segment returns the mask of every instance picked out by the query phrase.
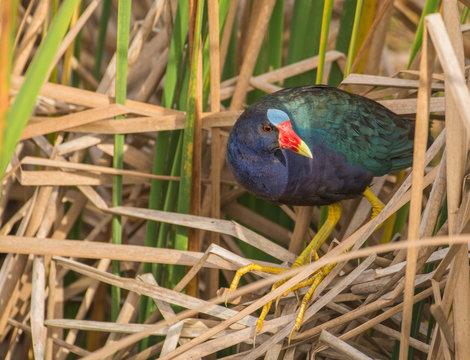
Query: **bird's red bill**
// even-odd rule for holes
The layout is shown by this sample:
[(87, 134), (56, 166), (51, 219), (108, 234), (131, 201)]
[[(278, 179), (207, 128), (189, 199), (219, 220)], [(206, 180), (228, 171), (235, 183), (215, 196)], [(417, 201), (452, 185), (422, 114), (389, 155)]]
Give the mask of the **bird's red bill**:
[(279, 141), (280, 147), (285, 149), (290, 150), (305, 156), (312, 158), (313, 157), (311, 151), (306, 143), (295, 133), (293, 129), (290, 121), (285, 121), (277, 125), (277, 129), (279, 130)]

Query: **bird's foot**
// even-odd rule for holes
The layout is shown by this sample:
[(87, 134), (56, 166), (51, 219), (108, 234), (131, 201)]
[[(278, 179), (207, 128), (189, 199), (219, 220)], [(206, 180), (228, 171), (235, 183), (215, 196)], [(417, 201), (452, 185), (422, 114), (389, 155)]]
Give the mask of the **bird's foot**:
[[(289, 336), (288, 341), (290, 342), (292, 336), (295, 332), (300, 330), (306, 310), (315, 290), (324, 278), (329, 274), (336, 264), (329, 264), (316, 271), (311, 277), (297, 284), (282, 294), (282, 296), (286, 296), (291, 292), (295, 292), (297, 296), (297, 290), (304, 287), (311, 286), (302, 299), (295, 323)], [(242, 276), (251, 271), (263, 271), (276, 274), (286, 271), (287, 269), (271, 267), (266, 267), (255, 264), (251, 264), (238, 270), (230, 287), (230, 291), (235, 291)], [(264, 321), (272, 305), (272, 301), (270, 301), (264, 305), (259, 316), (255, 326), (253, 340), (253, 345), (255, 345), (257, 335), (261, 332)], [(287, 278), (274, 283), (270, 291), (273, 291), (287, 281)], [(276, 298), (276, 307), (280, 298), (280, 297)]]
[(300, 305), (296, 320), (288, 338), (288, 342), (290, 345), (291, 337), (295, 332), (300, 330), (307, 307), (313, 295), (315, 290), (325, 277), (329, 274), (336, 264), (337, 263), (328, 264), (317, 271), (308, 279), (298, 284), (293, 288), (289, 291), (302, 287), (311, 286), (307, 292), (304, 296)]
[[(305, 249), (301, 253), (292, 266), (293, 268), (304, 265), (311, 262), (312, 256), (316, 259), (318, 259), (317, 251), (328, 237), (340, 218), (342, 210), (341, 205), (337, 203), (329, 205), (328, 210), (328, 216), (325, 222), (319, 230), (316, 235)], [(295, 285), (283, 294), (284, 296), (303, 287), (311, 286), (302, 300), (297, 318), (294, 327), (294, 331), (298, 331), (301, 326), (306, 308), (316, 288), (336, 264), (325, 266), (316, 272), (309, 278)], [(238, 270), (230, 286), (230, 291), (235, 291), (242, 276), (251, 271), (259, 271), (274, 274), (278, 274), (288, 270), (284, 268), (268, 267), (255, 264), (250, 264)], [(264, 305), (255, 327), (254, 341), (257, 335), (261, 331), (263, 323), (272, 305), (272, 300)], [(273, 284), (272, 290), (275, 290), (289, 279), (284, 279)], [(276, 301), (277, 306), (280, 297)]]
[[(288, 270), (289, 269), (284, 268), (272, 267), (268, 266), (264, 266), (256, 264), (250, 264), (238, 269), (233, 279), (228, 292), (232, 292), (236, 290), (239, 284), (241, 277), (247, 273), (254, 271), (258, 271), (273, 274), (279, 274)], [(270, 301), (264, 305), (255, 327), (253, 340), (253, 344), (255, 344), (256, 337), (260, 332), (262, 328), (263, 323), (269, 311), (273, 301)], [(275, 290), (278, 287), (283, 284), (287, 280), (282, 280), (273, 284), (271, 291)], [(276, 301), (276, 306), (278, 305), (279, 297)], [(227, 300), (226, 303), (227, 306)]]

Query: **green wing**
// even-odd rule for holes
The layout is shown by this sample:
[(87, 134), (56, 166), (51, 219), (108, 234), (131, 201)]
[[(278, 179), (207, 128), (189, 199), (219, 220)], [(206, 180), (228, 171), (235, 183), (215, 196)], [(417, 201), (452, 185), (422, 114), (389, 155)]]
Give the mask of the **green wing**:
[(344, 153), (349, 163), (362, 166), (377, 176), (409, 167), (412, 163), (414, 130), (414, 123), (403, 119), (376, 102), (372, 100), (334, 88), (322, 86), (311, 86), (292, 89), (284, 94), (286, 98), (282, 102), (292, 117), (296, 130), (305, 141), (312, 143), (322, 141), (334, 150)]

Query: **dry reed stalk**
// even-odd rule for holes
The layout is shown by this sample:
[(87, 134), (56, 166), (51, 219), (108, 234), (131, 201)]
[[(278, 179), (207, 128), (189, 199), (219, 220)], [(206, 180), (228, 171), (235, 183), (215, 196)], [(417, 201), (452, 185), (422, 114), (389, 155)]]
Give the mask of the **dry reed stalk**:
[[(93, 108), (115, 104), (110, 97), (106, 95), (78, 88), (51, 83), (46, 83), (41, 87), (40, 95), (54, 100), (70, 104), (83, 106)], [(126, 105), (130, 110), (132, 112), (147, 116), (164, 115), (183, 115), (182, 111), (175, 110), (151, 104), (128, 99), (126, 101)], [(12, 76), (11, 81), (11, 88), (14, 90), (18, 90), (23, 83), (24, 77), (20, 76)]]
[[(126, 165), (133, 167), (142, 172), (150, 173), (152, 168), (152, 161), (151, 156), (144, 152), (129, 144), (124, 144), (124, 149), (123, 160)], [(110, 156), (114, 153), (114, 144), (108, 143), (102, 143), (96, 145), (97, 148), (105, 153)]]
[[(137, 324), (133, 323), (129, 324), (123, 324), (88, 320), (86, 321), (82, 321), (70, 319), (53, 319), (45, 321), (47, 325), (56, 328), (75, 330), (94, 331), (111, 332), (109, 333), (120, 335), (127, 333), (134, 333), (147, 328), (152, 325), (146, 324)], [(184, 327), (181, 333), (181, 338), (195, 338), (204, 332), (209, 327), (203, 323), (197, 324), (198, 319), (188, 319), (184, 321)], [(160, 331), (155, 331), (152, 335), (164, 336), (168, 333), (168, 329), (164, 329)], [(235, 331), (229, 330), (222, 333), (221, 336), (229, 335)], [(169, 312), (168, 317), (172, 316)]]
[(367, 360), (372, 358), (363, 354), (355, 348), (343, 341), (339, 339), (324, 329), (321, 333), (319, 340), (327, 344), (331, 347), (335, 349), (344, 354), (350, 358), (354, 360)]
[[(317, 67), (319, 60), (319, 56), (314, 56), (314, 57), (299, 61), (295, 63), (288, 65), (282, 67), (260, 75), (250, 77), (249, 82), (251, 86), (248, 86), (247, 91), (252, 90), (256, 87), (252, 84), (271, 84), (275, 82), (281, 82), (290, 77), (304, 73)], [(239, 76), (221, 82), (221, 100), (227, 99), (233, 96), (235, 89), (235, 84), (238, 83)], [(344, 54), (340, 52), (332, 50), (327, 52), (325, 56), (325, 62), (328, 63), (336, 61), (342, 63), (346, 61)], [(276, 89), (280, 89), (277, 86)]]
[[(163, 77), (166, 66), (168, 62), (168, 57), (169, 49), (165, 48), (161, 53), (158, 60), (152, 68), (150, 73), (143, 84), (142, 84), (138, 93), (134, 98), (138, 101), (147, 102), (151, 96), (156, 90), (159, 84)], [(156, 49), (155, 53), (160, 53)]]
[[(61, 347), (66, 349), (72, 353), (81, 356), (85, 356), (90, 354), (90, 352), (77, 346), (68, 344), (62, 340), (57, 338), (52, 338), (53, 343)], [(12, 319), (9, 319), (9, 324), (13, 326), (17, 329), (22, 331), (26, 333), (31, 333), (31, 328), (23, 323), (16, 321)], [(6, 360), (10, 360), (11, 358), (12, 351), (10, 351), (15, 349), (15, 345), (12, 345), (5, 357)]]
[[(464, 103), (468, 100), (470, 96), (463, 77), (459, 63), (446, 32), (444, 25), (440, 16), (431, 15), (426, 18), (428, 27), (429, 35), (431, 37), (442, 66), (446, 75), (449, 96), (452, 96), (455, 105), (454, 109), (467, 129), (470, 119), (469, 114)], [(456, 299), (458, 312), (454, 308), (454, 315), (462, 319), (458, 320), (460, 331), (463, 335), (468, 337), (470, 323), (463, 319), (468, 310), (463, 308), (461, 304), (468, 304), (470, 297), (468, 289), (468, 261), (462, 262), (463, 258), (459, 257), (453, 264), (451, 274), (451, 281), (444, 294), (444, 309), (450, 308), (451, 298), (453, 295), (457, 280), (457, 274), (461, 271), (460, 266), (465, 266), (466, 270), (462, 270), (465, 275), (463, 280), (467, 284), (460, 284), (464, 287), (459, 292), (460, 296)], [(449, 209), (450, 233), (455, 232), (455, 214), (457, 210), (460, 185), (459, 178), (459, 170), (448, 164), (452, 172), (450, 175), (454, 185), (458, 182), (457, 189), (451, 190), (452, 198), (452, 207)], [(432, 348), (434, 356), (438, 355), (433, 351), (438, 351), (439, 345), (438, 333), (433, 339)], [(462, 159), (461, 148), (454, 150), (455, 159)], [(455, 125), (451, 125), (451, 130), (456, 129), (462, 129), (458, 124), (458, 119), (455, 115), (454, 120)], [(466, 340), (458, 342), (464, 350), (467, 345)], [(459, 139), (462, 134), (457, 134)], [(449, 184), (446, 189), (449, 191)], [(458, 247), (454, 253), (457, 253)], [(460, 353), (460, 357), (464, 353)]]
[[(468, 138), (464, 120), (459, 115), (456, 103), (453, 96), (449, 96), (446, 108), (447, 148), (447, 192), (449, 235), (457, 234), (457, 214), (460, 204), (463, 179), (468, 153)], [(470, 354), (470, 344), (468, 340), (470, 336), (470, 292), (469, 263), (467, 257), (467, 249), (463, 246), (458, 246), (457, 253), (452, 264), (451, 275), (456, 277), (456, 284), (453, 302), (453, 313), (455, 344), (455, 353), (456, 359), (462, 359)], [(458, 3), (454, 0), (445, 3), (444, 12), (444, 20), (459, 66), (461, 74), (460, 78), (465, 82), (464, 67), (464, 54), (462, 34), (459, 23)], [(454, 80), (445, 72), (447, 85)], [(443, 351), (447, 354), (445, 342), (441, 340)], [(447, 340), (447, 346), (451, 345)], [(445, 335), (449, 333), (444, 331)]]
[[(341, 85), (362, 85), (383, 86), (389, 88), (394, 88), (417, 89), (419, 86), (419, 81), (415, 80), (404, 79), (392, 77), (388, 77), (375, 75), (359, 74), (351, 74), (342, 81)], [(431, 83), (432, 90), (444, 90), (444, 84), (436, 82)]]
[[(98, 174), (116, 175), (131, 176), (135, 178), (141, 177), (149, 179), (156, 179), (174, 181), (178, 181), (179, 177), (160, 175), (154, 175), (149, 173), (145, 173), (140, 171), (115, 169), (111, 167), (84, 164), (82, 163), (76, 163), (60, 160), (51, 160), (40, 158), (36, 158), (27, 156), (20, 161), (20, 165), (25, 165), (44, 166), (63, 169), (80, 171), (85, 173)], [(27, 176), (28, 173), (46, 173), (51, 170), (37, 171), (25, 171), (20, 168), (20, 182), (27, 182), (28, 177)], [(63, 172), (63, 175), (72, 174)], [(54, 179), (50, 180), (54, 182)]]
[(423, 41), (423, 54), (421, 59), (420, 72), (420, 85), (418, 89), (418, 105), (416, 117), (416, 123), (413, 160), (412, 195), (410, 206), (408, 237), (411, 246), (407, 250), (407, 258), (405, 278), (403, 318), (402, 323), (400, 343), (400, 359), (406, 359), (408, 355), (408, 348), (411, 325), (412, 313), (412, 299), (414, 292), (414, 285), (416, 270), (416, 261), (418, 253), (415, 244), (419, 237), (423, 190), (423, 180), (425, 164), (425, 156), (429, 127), (429, 105), (431, 92), (432, 70), (434, 62), (434, 55), (430, 40), (426, 34)]
[(153, 210), (124, 207), (115, 207), (107, 210), (109, 213), (139, 217), (147, 220), (160, 221), (177, 225), (191, 227), (211, 231), (215, 231), (234, 236), (243, 241), (275, 257), (284, 261), (291, 261), (295, 260), (295, 255), (282, 247), (268, 240), (262, 236), (249, 229), (234, 222), (223, 220), (218, 220), (191, 215), (187, 215)]
[(125, 108), (118, 104), (112, 104), (101, 108), (96, 108), (62, 116), (54, 118), (47, 118), (39, 120), (35, 122), (30, 122), (25, 128), (20, 139), (23, 140), (42, 135), (65, 130), (99, 120), (106, 119), (116, 116), (125, 114), (128, 112)]
[[(169, 327), (167, 331), (167, 335), (162, 346), (161, 355), (164, 355), (172, 351), (177, 347), (179, 339), (182, 334), (184, 324), (183, 320), (173, 324)], [(171, 307), (170, 303), (156, 299), (154, 299), (157, 306), (163, 317), (168, 320), (176, 314)], [(139, 278), (143, 281), (150, 284), (157, 285), (156, 281), (151, 274), (144, 274)], [(183, 287), (182, 285), (179, 290), (175, 289), (178, 292), (182, 290), (186, 285), (185, 283)]]
[(249, 81), (253, 72), (258, 55), (268, 24), (273, 9), (275, 4), (275, 0), (262, 0), (262, 4), (259, 4), (259, 12), (252, 12), (252, 19), (257, 19), (256, 23), (253, 27), (252, 31), (248, 32), (249, 38), (247, 42), (244, 59), (240, 71), (237, 83), (230, 106), (230, 110), (237, 110), (242, 109), (246, 94), (248, 90)]
[[(100, 282), (95, 280), (91, 282), (91, 284), (87, 286), (83, 299), (79, 307), (76, 315), (74, 320), (80, 320), (84, 319), (91, 306), (99, 285), (100, 285)], [(68, 344), (74, 344), (77, 338), (78, 334), (77, 329), (70, 329), (64, 341)], [(110, 259), (101, 259), (97, 264), (96, 268), (101, 271), (105, 271), (109, 268), (111, 261)], [(68, 354), (67, 348), (62, 348), (56, 354), (57, 360), (63, 360)], [(56, 266), (55, 262), (52, 263)]]
[(299, 207), (296, 213), (296, 219), (294, 229), (292, 235), (288, 241), (288, 249), (293, 253), (299, 255), (303, 249), (306, 233), (309, 227), (312, 216), (313, 207), (303, 206)]
[[(220, 84), (220, 69), (226, 57), (231, 27), (236, 16), (238, 1), (231, 1), (227, 22), (219, 49), (216, 1), (209, 1), (211, 113), (201, 113), (201, 128), (211, 132), (210, 158), (198, 156), (204, 169), (200, 179), (206, 191), (200, 217), (146, 210), (148, 178), (176, 181), (180, 178), (150, 175), (151, 161), (150, 154), (158, 131), (183, 129), (185, 113), (146, 103), (160, 86), (169, 51), (170, 18), (175, 10), (172, 2), (154, 1), (151, 7), (136, 5), (136, 12), (145, 11), (145, 20), (134, 27), (130, 63), (134, 64), (129, 73), (129, 98), (125, 107), (116, 107), (108, 96), (89, 91), (47, 83), (43, 86), (35, 114), (25, 130), (6, 181), (0, 206), (7, 221), (1, 224), (0, 250), (7, 253), (0, 274), (0, 338), (8, 347), (7, 358), (12, 358), (21, 347), (21, 332), (32, 334), (33, 350), (37, 356), (65, 358), (69, 352), (90, 358), (108, 358), (115, 352), (116, 358), (142, 359), (160, 355), (165, 359), (199, 358), (240, 343), (239, 353), (227, 358), (256, 357), (276, 358), (281, 354), (289, 360), (309, 351), (324, 357), (340, 357), (332, 348), (319, 343), (319, 336), (323, 330), (333, 334), (335, 343), (345, 342), (365, 356), (390, 358), (392, 353), (391, 340), (406, 337), (407, 310), (413, 304), (433, 296), (435, 304), (425, 311), (418, 337), (409, 339), (409, 344), (430, 358), (458, 356), (466, 351), (461, 339), (467, 338), (468, 278), (456, 276), (468, 269), (468, 234), (460, 235), (468, 221), (470, 197), (466, 182), (462, 188), (462, 171), (466, 153), (463, 141), (454, 141), (468, 123), (468, 89), (452, 48), (461, 49), (461, 27), (457, 26), (454, 1), (446, 4), (447, 29), (453, 44), (445, 38), (445, 28), (436, 14), (427, 19), (427, 47), (435, 47), (445, 74), (427, 73), (428, 91), (445, 91), (445, 97), (426, 97), (425, 113), (436, 112), (439, 120), (445, 115), (449, 129), (438, 138), (425, 156), (415, 159), (428, 164), (447, 139), (448, 146), (440, 165), (423, 175), (423, 165), (390, 195), (392, 176), (374, 180), (375, 190), (390, 199), (380, 217), (358, 228), (367, 216), (368, 208), (358, 202), (345, 203), (345, 210), (355, 216), (343, 219), (334, 235), (345, 240), (315, 263), (277, 277), (255, 273), (253, 278), (263, 277), (229, 296), (240, 298), (231, 309), (216, 305), (225, 301), (225, 296), (215, 297), (219, 272), (230, 282), (234, 270), (253, 261), (244, 257), (233, 238), (238, 238), (283, 261), (292, 261), (294, 254), (266, 238), (286, 244), (291, 236), (287, 229), (235, 202), (244, 189), (225, 189), (234, 184), (223, 167), (227, 127), (231, 126), (240, 113), (246, 92), (256, 88), (271, 92), (280, 89), (275, 83), (315, 68), (319, 62), (317, 56), (255, 77), (252, 73), (266, 25), (273, 1), (267, 0), (244, 7), (242, 36), (248, 51), (242, 62), (242, 74)], [(327, 263), (340, 262), (317, 290), (301, 331), (292, 336), (293, 344), (286, 347), (285, 342), (296, 313), (296, 302), (293, 294), (281, 299), (280, 316), (266, 319), (255, 350), (251, 350), (255, 317), (250, 314), (294, 283)], [(342, 85), (364, 85), (371, 89), (364, 95), (377, 100), (399, 114), (414, 115), (423, 102), (415, 71), (402, 71), (392, 78), (351, 74)], [(188, 252), (142, 247), (143, 220), (151, 220), (185, 226), (207, 232), (214, 243), (202, 252)], [(419, 239), (419, 249), (402, 242), (363, 249), (358, 248), (369, 238), (375, 242), (374, 228), (412, 198), (413, 206), (408, 239)], [(123, 159), (130, 169), (121, 171), (131, 186), (124, 187), (126, 206), (110, 209), (109, 176), (116, 172), (108, 166), (113, 147), (106, 134), (129, 133)], [(96, 295), (99, 284), (114, 284), (130, 291), (117, 324), (88, 320), (86, 316), (93, 302), (101, 301)], [(25, 14), (36, 9), (27, 28), (25, 17), (20, 25), (22, 34), (14, 64), (18, 76), (32, 54), (35, 39), (45, 19), (43, 4), (34, 7), (32, 1)], [(159, 287), (152, 276), (143, 274), (135, 263), (143, 261), (193, 266), (173, 291)], [(204, 273), (204, 268), (214, 269), (207, 293), (213, 299), (207, 302), (177, 292), (193, 277)], [(77, 346), (79, 331), (100, 331), (109, 335), (104, 347), (93, 353)], [(107, 231), (111, 214), (125, 215), (125, 236), (132, 245), (111, 245)], [(149, 319), (149, 324), (132, 324), (139, 298), (139, 294), (153, 296), (158, 310)], [(451, 236), (431, 238), (447, 187), (450, 195), (448, 228)], [(132, 273), (131, 278), (113, 277), (107, 273), (110, 259), (126, 260), (122, 268)], [(80, 214), (86, 230), (84, 241), (64, 240)], [(149, 334), (164, 335), (164, 340), (136, 354), (135, 343)], [(74, 300), (81, 294), (79, 309), (74, 319), (63, 319), (63, 305)], [(291, 277), (281, 290), (261, 297), (258, 293), (283, 276)], [(416, 200), (417, 179), (422, 179), (427, 202), (421, 215)], [(111, 58), (106, 76), (100, 79), (100, 88), (106, 93), (114, 80), (114, 66)], [(423, 321), (432, 313), (436, 318), (431, 345), (422, 342), (428, 327)], [(68, 131), (68, 141), (52, 146), (45, 136), (56, 131)], [(64, 41), (62, 47), (75, 38), (74, 32), (93, 11), (94, 0)], [(51, 255), (100, 259), (91, 266), (56, 257), (50, 260)], [(296, 216), (291, 208), (283, 207), (284, 212), (298, 223), (308, 223), (312, 216)], [(73, 65), (91, 83), (88, 60)], [(325, 62), (344, 62), (344, 55), (336, 51), (329, 51)], [(232, 111), (220, 111), (220, 100), (232, 97)], [(72, 271), (80, 276), (64, 289), (64, 276)], [(429, 274), (419, 274), (423, 264), (435, 264), (435, 270)], [(13, 92), (19, 88), (23, 79), (15, 75), (12, 79)], [(191, 319), (201, 313), (214, 314), (211, 320)], [(170, 308), (173, 303), (188, 309), (176, 314)], [(166, 28), (155, 35), (152, 28), (157, 22)], [(380, 35), (368, 36), (381, 49)], [(227, 215), (253, 229), (225, 220)], [(86, 151), (89, 155), (89, 165), (80, 164)], [(125, 120), (108, 120), (119, 114), (128, 116)], [(365, 259), (357, 269), (351, 259)], [(9, 200), (19, 204), (10, 214)], [(59, 185), (77, 187), (66, 190), (51, 187)], [(400, 320), (405, 325), (401, 335), (397, 330)], [(299, 244), (305, 239), (296, 226)], [(442, 244), (451, 244), (449, 249), (435, 249)], [(402, 299), (406, 275), (407, 281), (406, 297)], [(40, 186), (31, 192), (25, 185)], [(377, 330), (372, 336), (365, 331), (370, 328)], [(404, 261), (406, 249), (413, 254)], [(44, 275), (49, 268), (49, 286)], [(425, 291), (413, 296), (418, 287)], [(158, 313), (163, 313), (164, 320), (158, 321)], [(64, 341), (63, 328), (69, 331)], [(34, 255), (34, 262), (24, 255)], [(447, 317), (452, 306), (453, 317)], [(351, 253), (343, 254), (352, 245)], [(218, 246), (220, 236), (224, 247)]]
[[(31, 20), (26, 28), (23, 38), (19, 44), (17, 44), (16, 51), (18, 55), (16, 57), (12, 69), (12, 75), (18, 75), (22, 73), (25, 66), (28, 61), (34, 46), (34, 44), (48, 13), (50, 5), (49, 1), (42, 1), (37, 6)], [(34, 2), (31, 2), (31, 7), (33, 6)], [(24, 20), (26, 21), (27, 17), (25, 16)], [(31, 11), (31, 8), (27, 9)], [(19, 31), (18, 35), (19, 37), (20, 33)]]

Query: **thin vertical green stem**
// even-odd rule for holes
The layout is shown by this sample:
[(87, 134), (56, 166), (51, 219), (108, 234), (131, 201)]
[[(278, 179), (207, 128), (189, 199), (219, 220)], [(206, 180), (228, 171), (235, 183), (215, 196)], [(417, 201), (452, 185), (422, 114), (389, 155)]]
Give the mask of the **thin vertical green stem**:
[[(82, 45), (82, 31), (80, 31), (77, 35), (77, 36), (74, 42), (74, 56), (80, 63), (80, 56)], [(75, 87), (79, 87), (80, 81), (80, 77), (78, 73), (74, 70), (72, 73), (72, 86)], [(80, 9), (80, 17), (81, 15), (85, 9), (85, 5), (86, 5), (84, 0), (81, 0)]]
[[(356, 10), (357, 4), (357, 0), (345, 0), (342, 9), (337, 36), (336, 37), (335, 49), (347, 55), (353, 31), (353, 27), (357, 12)], [(336, 87), (341, 83), (344, 78), (344, 73), (345, 69), (340, 67), (338, 62), (333, 62), (328, 79), (328, 85)]]
[[(175, 133), (178, 137), (178, 140), (174, 135), (173, 140), (177, 141), (175, 149), (173, 145), (170, 147), (174, 150), (174, 160), (171, 167), (170, 176), (179, 176), (181, 169), (181, 165), (183, 138), (183, 132)], [(166, 191), (162, 211), (174, 211), (174, 207), (177, 200), (178, 190), (179, 184), (176, 182), (170, 182)], [(165, 247), (169, 228), (171, 227), (166, 223), (161, 223), (158, 230), (157, 241), (157, 247)], [(173, 274), (175, 273), (175, 266), (171, 267), (167, 267), (167, 273), (165, 277), (160, 276), (160, 280), (162, 284), (167, 287), (172, 287)], [(162, 275), (157, 269), (161, 269), (161, 265), (159, 264), (152, 267), (154, 276)]]
[[(201, 30), (204, 1), (198, 1), (197, 12), (194, 28), (194, 39), (192, 53), (187, 102), (187, 113), (184, 133), (180, 183), (177, 210), (181, 213), (189, 213), (190, 204), (192, 173), (193, 148), (194, 144), (194, 127), (196, 118), (197, 106), (197, 78), (201, 41)], [(179, 227), (177, 230), (175, 247), (179, 249), (183, 249), (187, 248), (187, 228), (183, 228)]]
[[(117, 42), (116, 73), (116, 103), (121, 104), (125, 104), (127, 93), (127, 65), (130, 23), (131, 5), (131, 0), (120, 0), (118, 8)], [(119, 169), (123, 169), (123, 158), (124, 138), (124, 134), (116, 134), (114, 140), (114, 150), (113, 167)], [(111, 287), (111, 315), (112, 321), (116, 321), (120, 310), (120, 287)], [(113, 197), (112, 201), (114, 207), (122, 205), (122, 175), (117, 175), (113, 177)], [(121, 217), (114, 215), (112, 221), (112, 243), (117, 244), (122, 244), (122, 230)], [(112, 266), (112, 270), (114, 274), (119, 274), (119, 261), (113, 261)]]
[(97, 45), (95, 53), (95, 59), (93, 71), (93, 75), (95, 79), (99, 79), (100, 71), (103, 55), (105, 48), (105, 42), (107, 30), (108, 21), (111, 13), (111, 0), (103, 0), (102, 5), (102, 11), (100, 20), (99, 25), (99, 29), (97, 41)]
[(181, 69), (181, 63), (183, 60), (184, 45), (188, 26), (188, 0), (180, 0), (178, 4), (173, 30), (168, 59), (168, 63), (165, 75), (165, 84), (163, 92), (162, 101), (163, 105), (170, 108), (174, 106), (177, 88), (178, 78), (178, 73)]
[(465, 24), (466, 21), (469, 13), (469, 8), (465, 6), (462, 12), (461, 18), (460, 20), (461, 24)]
[(359, 29), (359, 27), (361, 16), (363, 4), (363, 0), (357, 0), (353, 26), (348, 52), (346, 65), (344, 75), (345, 79), (350, 73), (354, 58), (354, 53), (356, 46)]
[(325, 0), (324, 7), (322, 24), (320, 41), (319, 56), (319, 60), (316, 77), (316, 83), (319, 84), (322, 82), (323, 72), (325, 61), (326, 50), (328, 41), (328, 37), (331, 20), (332, 11), (333, 5), (333, 0)]

